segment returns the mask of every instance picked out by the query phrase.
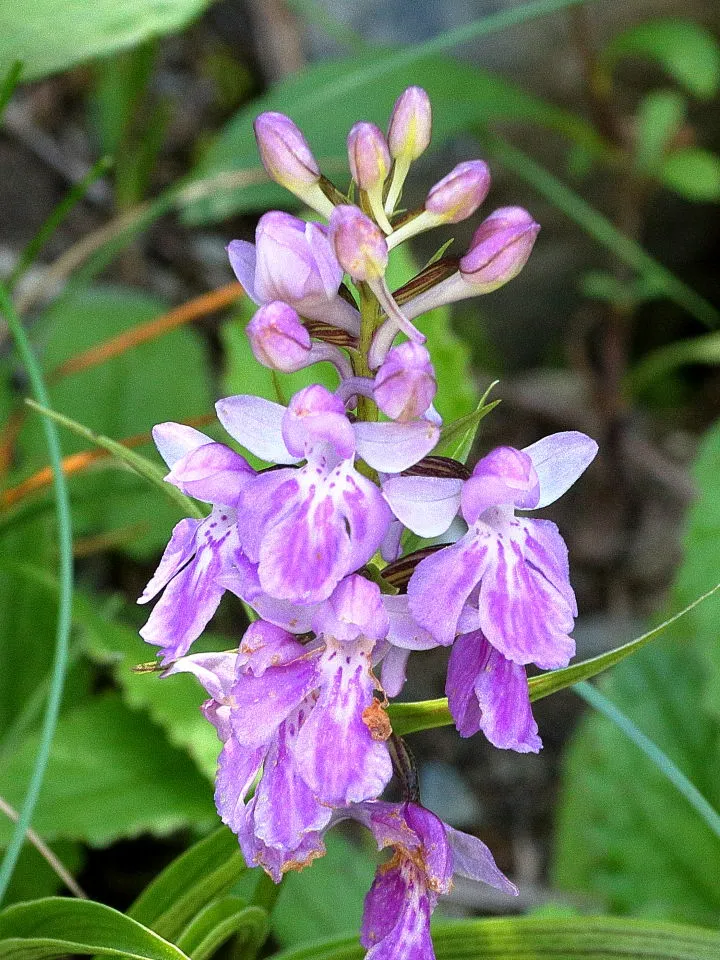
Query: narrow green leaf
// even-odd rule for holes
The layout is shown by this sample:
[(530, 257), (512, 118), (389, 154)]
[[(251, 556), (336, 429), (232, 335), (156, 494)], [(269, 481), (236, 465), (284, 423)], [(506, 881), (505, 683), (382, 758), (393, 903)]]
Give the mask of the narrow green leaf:
[(236, 838), (227, 827), (221, 827), (195, 844), (177, 858), (149, 884), (127, 912), (130, 917), (152, 928), (162, 935), (174, 940), (199, 912), (213, 900), (224, 895), (247, 869)]
[(688, 200), (696, 202), (715, 202), (720, 200), (720, 157), (706, 149), (694, 146), (688, 146), (672, 152), (663, 162), (659, 175), (663, 184)]
[[(433, 938), (437, 960), (623, 960), (716, 960), (720, 949), (720, 933), (691, 926), (605, 917), (589, 918), (552, 918), (515, 917), (439, 922), (433, 925)], [(356, 937), (328, 940), (276, 954), (274, 960), (361, 960), (364, 952)]]
[(31, 400), (25, 400), (28, 406), (110, 453), (114, 458), (159, 489), (180, 508), (184, 515), (202, 519), (205, 515), (193, 500), (186, 496), (174, 486), (164, 481), (165, 471), (141, 455), (106, 436), (97, 433), (74, 420)]
[(670, 373), (684, 366), (694, 364), (709, 366), (714, 366), (720, 363), (720, 333), (714, 332), (708, 334), (676, 341), (650, 352), (638, 362), (627, 378), (626, 387), (633, 395), (641, 394), (644, 389), (655, 382), (660, 381)]
[(662, 293), (669, 299), (710, 328), (720, 325), (720, 313), (716, 308), (649, 255), (640, 245), (621, 232), (602, 214), (589, 205), (548, 171), (504, 139), (484, 130), (481, 134), (482, 143), (494, 158), (534, 187), (537, 191), (621, 261), (640, 273), (652, 289)]
[(262, 945), (267, 936), (268, 928), (268, 914), (258, 906), (248, 906), (240, 897), (228, 896), (207, 905), (200, 911), (177, 938), (177, 946), (193, 960), (208, 960), (230, 937), (235, 936), (234, 949), (242, 949), (244, 955), (253, 956)]
[[(68, 667), (69, 645), (72, 610), (73, 578), (72, 526), (69, 496), (62, 469), (60, 440), (55, 425), (49, 421), (44, 421), (43, 428), (53, 475), (59, 550), (59, 597), (53, 663), (41, 735), (22, 802), (16, 804), (20, 814), (0, 867), (0, 902), (2, 902), (35, 810), (49, 761), (51, 748), (57, 726)], [(0, 303), (10, 331), (28, 375), (33, 394), (39, 403), (49, 406), (49, 398), (41, 369), (35, 357), (22, 324), (4, 287), (0, 284)]]
[(14, 60), (9, 67), (0, 81), (0, 119), (2, 119), (5, 109), (13, 94), (20, 80), (21, 75), (23, 71), (23, 63), (19, 60)]
[(0, 960), (41, 960), (68, 955), (94, 955), (131, 958), (135, 960), (187, 960), (182, 951), (139, 923), (111, 908), (97, 902), (63, 898), (48, 898), (10, 906), (0, 914)]
[(602, 55), (602, 62), (608, 70), (621, 58), (628, 56), (648, 58), (656, 61), (682, 86), (690, 93), (700, 98), (710, 98), (716, 93), (720, 84), (720, 46), (714, 36), (705, 28), (695, 21), (676, 18), (662, 18), (643, 22), (616, 36), (606, 48)]
[(490, 393), (499, 381), (496, 380), (489, 385), (473, 412), (448, 424), (443, 427), (438, 445), (434, 453), (466, 463), (472, 449), (480, 423), (501, 401), (500, 399), (487, 403), (487, 399)]
[[(643, 647), (720, 590), (719, 583), (673, 616), (639, 637), (606, 653), (559, 670), (549, 671), (529, 679), (530, 700), (535, 701), (597, 675), (613, 666)], [(452, 725), (453, 721), (448, 709), (446, 697), (433, 700), (410, 703), (395, 703), (390, 705), (389, 712), (394, 732), (401, 735), (446, 725)]]

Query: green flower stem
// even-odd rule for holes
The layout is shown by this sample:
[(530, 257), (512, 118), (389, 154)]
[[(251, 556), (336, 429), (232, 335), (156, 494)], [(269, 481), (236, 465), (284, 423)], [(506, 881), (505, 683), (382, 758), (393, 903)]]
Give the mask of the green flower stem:
[[(43, 416), (42, 423), (53, 473), (58, 531), (60, 585), (54, 659), (40, 741), (32, 773), (13, 833), (0, 868), (0, 903), (4, 897), (29, 827), (43, 782), (59, 714), (68, 664), (69, 641), (72, 613), (73, 573), (72, 532), (69, 496), (62, 468), (60, 443), (56, 425), (49, 419)], [(48, 408), (50, 404), (41, 370), (35, 358), (23, 327), (4, 286), (0, 285), (0, 307), (4, 312), (9, 328), (29, 377), (33, 395), (39, 403)]]

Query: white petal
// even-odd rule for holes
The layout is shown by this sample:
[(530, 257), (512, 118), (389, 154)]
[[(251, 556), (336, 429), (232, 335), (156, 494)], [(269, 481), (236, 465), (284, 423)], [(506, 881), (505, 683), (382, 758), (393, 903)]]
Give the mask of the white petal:
[(216, 405), (218, 418), (227, 432), (245, 448), (263, 460), (273, 463), (290, 464), (298, 462), (298, 458), (288, 452), (282, 436), (282, 420), (287, 408), (262, 398), (249, 395), (239, 395), (219, 400)]
[(200, 447), (214, 442), (211, 438), (189, 426), (173, 422), (165, 422), (155, 426), (152, 431), (153, 438), (158, 451), (168, 466), (172, 468), (176, 463), (192, 451)]
[(540, 500), (534, 509), (546, 506), (556, 501), (572, 486), (596, 456), (598, 449), (597, 443), (585, 434), (575, 431), (567, 431), (550, 435), (525, 448), (523, 452), (530, 456), (540, 482)]
[(440, 433), (438, 426), (426, 420), (419, 420), (407, 423), (382, 422), (384, 423), (360, 422), (354, 424), (358, 455), (372, 468), (387, 473), (398, 473), (415, 464), (431, 451), (438, 441)]
[(460, 496), (463, 485), (462, 479), (418, 476), (397, 476), (387, 479), (383, 485), (383, 493), (397, 518), (413, 532), (423, 537), (435, 537), (445, 532), (450, 526), (460, 507)]

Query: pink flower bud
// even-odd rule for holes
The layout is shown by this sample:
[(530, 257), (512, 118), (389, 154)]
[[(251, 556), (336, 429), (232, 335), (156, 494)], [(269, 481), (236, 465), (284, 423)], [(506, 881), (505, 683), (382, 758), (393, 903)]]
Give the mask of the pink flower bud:
[(370, 191), (382, 186), (389, 172), (391, 165), (391, 158), (385, 138), (381, 130), (374, 124), (367, 122), (359, 122), (352, 127), (348, 136), (348, 152), (350, 169), (353, 179), (362, 190)]
[(258, 362), (267, 367), (287, 373), (294, 372), (307, 366), (311, 352), (311, 338), (295, 310), (281, 301), (274, 301), (261, 307), (255, 314), (247, 326), (246, 330), (253, 353)]
[(318, 165), (301, 131), (289, 117), (277, 112), (265, 112), (258, 116), (254, 123), (254, 131), (263, 166), (272, 179), (320, 212), (329, 216), (333, 206), (320, 189), (321, 172)]
[(521, 270), (529, 258), (540, 227), (526, 210), (518, 207), (506, 207), (494, 211), (478, 228), (473, 236), (469, 250), (460, 261), (460, 274), (479, 293), (491, 292), (514, 278)]
[(396, 159), (402, 157), (411, 162), (417, 159), (425, 150), (429, 144), (431, 136), (432, 116), (430, 101), (426, 92), (418, 86), (411, 86), (405, 90), (397, 100), (393, 108), (388, 129), (388, 143), (391, 156)]
[(356, 281), (371, 281), (383, 277), (388, 261), (388, 249), (382, 232), (377, 225), (356, 206), (348, 205), (341, 205), (334, 208), (329, 225), (329, 234), (338, 260), (343, 269)]
[(456, 223), (472, 215), (484, 200), (489, 190), (491, 181), (489, 167), (483, 160), (461, 162), (446, 176), (431, 188), (424, 205), (425, 210), (441, 218), (443, 223)]
[(391, 349), (377, 372), (374, 385), (374, 398), (379, 408), (391, 419), (402, 422), (408, 422), (424, 415), (432, 403), (437, 387), (434, 371), (427, 348), (407, 340)]

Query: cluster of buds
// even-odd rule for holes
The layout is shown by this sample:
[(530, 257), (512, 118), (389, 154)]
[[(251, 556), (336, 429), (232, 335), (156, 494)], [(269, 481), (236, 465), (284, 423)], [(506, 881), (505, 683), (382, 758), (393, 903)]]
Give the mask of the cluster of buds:
[[(482, 733), (498, 748), (535, 753), (542, 745), (529, 701), (526, 667), (559, 668), (575, 654), (571, 635), (576, 611), (565, 545), (554, 523), (526, 515), (560, 497), (594, 459), (597, 444), (580, 432), (557, 433), (522, 449), (498, 447), (482, 457), (471, 472), (460, 462), (432, 455), (444, 425), (433, 404), (438, 384), (429, 351), (413, 320), (434, 307), (494, 290), (516, 275), (528, 259), (539, 228), (525, 209), (499, 208), (480, 223), (463, 258), (437, 263), (393, 293), (385, 280), (391, 249), (423, 230), (464, 219), (476, 212), (491, 187), (489, 169), (481, 160), (461, 164), (431, 189), (420, 211), (395, 213), (408, 169), (430, 142), (431, 114), (426, 92), (412, 86), (398, 98), (386, 137), (374, 124), (357, 123), (348, 134), (348, 154), (359, 206), (324, 178), (302, 134), (289, 118), (275, 113), (259, 116), (254, 129), (267, 173), (328, 219), (325, 225), (273, 211), (259, 219), (255, 244), (235, 240), (228, 247), (231, 266), (258, 309), (246, 330), (257, 361), (283, 374), (323, 361), (333, 363), (339, 380), (333, 392), (317, 383), (298, 391), (286, 406), (250, 394), (225, 398), (216, 405), (219, 420), (232, 440), (270, 466), (257, 470), (234, 448), (177, 423), (156, 426), (154, 439), (169, 468), (168, 482), (213, 508), (205, 520), (181, 520), (140, 603), (162, 594), (140, 634), (161, 650), (164, 675), (192, 672), (209, 693), (203, 710), (222, 741), (215, 798), (220, 817), (236, 832), (248, 864), (262, 866), (274, 880), (324, 854), (324, 832), (343, 819), (360, 821), (393, 856), (380, 869), (366, 900), (362, 940), (373, 960), (433, 957), (428, 921), (439, 894), (448, 893), (454, 872), (515, 893), (480, 840), (458, 833), (422, 807), (404, 743), (393, 733), (386, 706), (403, 689), (410, 652), (450, 647), (446, 693), (460, 736)], [(243, 600), (257, 616), (234, 651), (189, 654), (227, 589)], [(408, 533), (444, 542), (409, 553), (404, 550)], [(386, 802), (381, 794), (396, 776), (402, 800)]]

